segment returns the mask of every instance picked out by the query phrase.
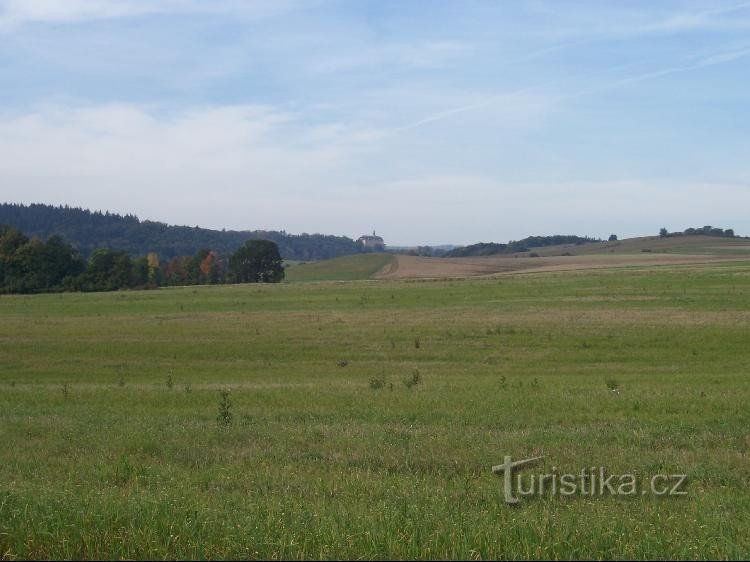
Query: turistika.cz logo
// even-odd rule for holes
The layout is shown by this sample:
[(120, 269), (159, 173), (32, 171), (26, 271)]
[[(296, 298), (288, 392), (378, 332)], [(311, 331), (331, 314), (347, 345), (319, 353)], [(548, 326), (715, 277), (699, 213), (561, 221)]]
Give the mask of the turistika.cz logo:
[(685, 488), (687, 481), (687, 474), (659, 474), (646, 478), (640, 478), (633, 474), (608, 474), (604, 467), (586, 467), (577, 473), (561, 473), (553, 466), (551, 472), (538, 474), (522, 474), (521, 470), (539, 462), (544, 457), (537, 457), (513, 461), (511, 456), (505, 456), (503, 463), (492, 467), (492, 473), (503, 475), (503, 490), (505, 502), (509, 504), (519, 504), (519, 497), (552, 495), (571, 496), (634, 496), (651, 494), (657, 496), (687, 496)]

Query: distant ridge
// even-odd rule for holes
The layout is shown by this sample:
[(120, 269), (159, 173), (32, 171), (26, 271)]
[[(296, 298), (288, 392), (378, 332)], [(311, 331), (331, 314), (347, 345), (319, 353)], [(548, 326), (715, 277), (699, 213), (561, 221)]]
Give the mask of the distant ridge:
[(456, 248), (446, 253), (444, 257), (468, 257), (485, 256), (509, 253), (521, 252), (525, 252), (532, 248), (538, 248), (563, 244), (582, 244), (602, 241), (598, 238), (584, 237), (573, 235), (553, 235), (551, 236), (531, 236), (518, 241), (512, 241), (507, 244), (493, 243), (480, 243)]
[(204, 248), (215, 250), (221, 255), (229, 255), (249, 239), (269, 239), (277, 244), (283, 258), (295, 260), (314, 260), (327, 259), (361, 252), (355, 241), (347, 237), (319, 234), (289, 234), (283, 231), (221, 231), (197, 227), (175, 226), (161, 222), (141, 220), (136, 216), (94, 211), (76, 207), (36, 204), (26, 205), (0, 202), (0, 222), (19, 229), (28, 235), (43, 238), (53, 235), (59, 235), (76, 247), (83, 256), (88, 256), (94, 249), (102, 247), (126, 251), (133, 255), (143, 255), (155, 251), (163, 260), (182, 255), (192, 255)]

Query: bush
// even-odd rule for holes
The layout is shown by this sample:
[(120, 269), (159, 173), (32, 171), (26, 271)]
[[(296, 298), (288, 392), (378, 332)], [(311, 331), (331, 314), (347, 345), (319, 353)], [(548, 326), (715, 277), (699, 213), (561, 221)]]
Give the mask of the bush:
[(384, 388), (385, 384), (385, 378), (382, 374), (381, 376), (371, 378), (369, 382), (370, 389), (377, 390)]
[(224, 390), (220, 391), (219, 411), (217, 418), (217, 422), (220, 427), (226, 428), (231, 425), (233, 417), (231, 410), (230, 392), (229, 388)]
[(421, 380), (421, 376), (419, 370), (415, 369), (410, 378), (405, 378), (403, 382), (406, 387), (410, 389), (414, 386), (420, 384)]

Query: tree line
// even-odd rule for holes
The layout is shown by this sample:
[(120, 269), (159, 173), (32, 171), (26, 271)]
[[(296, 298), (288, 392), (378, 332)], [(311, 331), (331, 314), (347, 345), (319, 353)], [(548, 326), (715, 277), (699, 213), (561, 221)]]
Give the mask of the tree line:
[(479, 243), (454, 249), (444, 254), (445, 257), (469, 257), (484, 256), (500, 254), (507, 254), (519, 252), (525, 252), (532, 248), (565, 244), (576, 244), (578, 245), (590, 242), (597, 242), (602, 240), (596, 238), (584, 237), (573, 235), (553, 235), (549, 236), (532, 236), (516, 241), (511, 241), (507, 244), (497, 243)]
[(257, 239), (269, 240), (276, 243), (284, 259), (307, 261), (327, 259), (362, 252), (361, 247), (349, 237), (305, 233), (297, 235), (289, 234), (284, 231), (227, 231), (185, 226), (173, 226), (160, 222), (141, 220), (136, 216), (94, 211), (74, 207), (37, 204), (28, 205), (0, 203), (0, 224), (6, 224), (19, 229), (29, 236), (45, 239), (57, 234), (76, 247), (83, 257), (88, 258), (98, 247), (106, 247), (133, 255), (145, 256), (148, 252), (155, 252), (163, 259), (195, 254), (205, 248), (210, 248), (224, 256), (230, 255), (248, 240)]
[(154, 288), (161, 286), (264, 282), (280, 282), (284, 276), (283, 262), (277, 244), (268, 240), (248, 240), (227, 258), (221, 257), (215, 250), (203, 249), (190, 256), (177, 256), (161, 263), (155, 251), (134, 259), (127, 251), (99, 247), (85, 259), (76, 248), (57, 234), (44, 240), (28, 236), (17, 228), (0, 224), (0, 293), (32, 293), (62, 291), (108, 291), (121, 289)]
[(670, 237), (688, 235), (702, 235), (733, 238), (738, 237), (732, 228), (723, 229), (708, 225), (702, 227), (688, 228), (681, 232), (669, 232), (666, 227), (661, 227), (659, 234), (660, 237)]

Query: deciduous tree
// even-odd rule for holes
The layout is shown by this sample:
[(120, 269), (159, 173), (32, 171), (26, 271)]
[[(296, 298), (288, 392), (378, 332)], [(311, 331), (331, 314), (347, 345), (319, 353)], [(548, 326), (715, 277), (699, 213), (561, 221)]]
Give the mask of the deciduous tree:
[(274, 242), (266, 240), (249, 240), (230, 257), (229, 266), (232, 278), (236, 282), (242, 283), (265, 282), (280, 282), (284, 276), (283, 264), (278, 247)]

